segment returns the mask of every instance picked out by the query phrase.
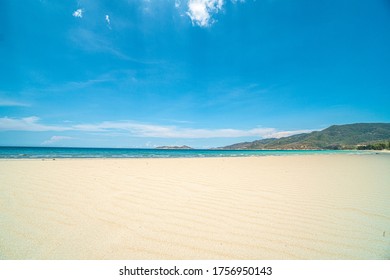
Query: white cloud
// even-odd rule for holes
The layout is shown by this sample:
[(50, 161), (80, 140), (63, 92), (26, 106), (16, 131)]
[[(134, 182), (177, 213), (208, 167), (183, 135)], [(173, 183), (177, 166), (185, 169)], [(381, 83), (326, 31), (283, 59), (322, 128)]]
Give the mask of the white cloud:
[(97, 132), (128, 131), (132, 136), (139, 137), (170, 138), (221, 138), (244, 137), (252, 136), (255, 137), (273, 137), (277, 131), (272, 128), (258, 128), (246, 130), (230, 129), (205, 129), (183, 128), (175, 126), (168, 126), (136, 123), (130, 121), (112, 122), (108, 121), (96, 124), (82, 124), (73, 126), (73, 129), (82, 131)]
[(108, 26), (109, 28), (110, 26), (110, 19), (109, 15), (105, 15), (105, 20)]
[(83, 11), (84, 13), (83, 9), (78, 9), (76, 10), (71, 14), (75, 17), (80, 18), (84, 17), (83, 16)]
[(202, 27), (206, 27), (212, 24), (215, 21), (212, 19), (212, 15), (219, 12), (222, 8), (224, 4), (224, 0), (188, 0), (188, 10), (187, 14), (190, 18), (193, 24), (194, 25), (198, 25)]
[(135, 137), (168, 138), (186, 138), (190, 139), (211, 138), (228, 138), (247, 137), (270, 138), (278, 138), (288, 136), (299, 133), (309, 132), (312, 130), (283, 131), (279, 131), (274, 128), (269, 128), (237, 129), (228, 128), (220, 129), (207, 129), (191, 128), (150, 124), (139, 123), (131, 121), (109, 121), (93, 124), (82, 124), (57, 126), (40, 124), (38, 117), (32, 117), (16, 119), (6, 117), (0, 119), (0, 130), (36, 131), (72, 131), (109, 133), (125, 132), (128, 136)]
[[(215, 21), (213, 18), (214, 15), (220, 12), (223, 8), (227, 0), (188, 0), (187, 5), (188, 9), (186, 13), (191, 19), (193, 25), (197, 25), (201, 27), (207, 27), (213, 24)], [(181, 5), (181, 0), (175, 0), (175, 8), (179, 9)], [(240, 3), (244, 3), (246, 0), (230, 0), (233, 4)]]
[(48, 145), (59, 142), (59, 141), (68, 140), (74, 139), (73, 137), (63, 136), (53, 136), (48, 140), (45, 141), (41, 144), (46, 145)]

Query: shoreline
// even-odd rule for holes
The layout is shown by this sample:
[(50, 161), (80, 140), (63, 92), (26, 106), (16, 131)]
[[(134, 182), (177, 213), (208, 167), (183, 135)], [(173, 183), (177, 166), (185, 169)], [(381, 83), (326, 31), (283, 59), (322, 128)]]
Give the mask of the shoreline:
[(245, 150), (195, 149), (190, 150), (174, 149), (133, 149), (111, 148), (75, 148), (67, 147), (63, 148), (59, 147), (54, 148), (50, 147), (0, 147), (0, 160), (17, 159), (28, 159), (51, 160), (68, 158), (91, 159), (101, 158), (105, 159), (116, 158), (133, 158), (137, 159), (148, 158), (219, 158), (242, 157), (282, 156), (287, 155), (319, 155), (352, 154), (389, 154), (389, 152), (372, 150), (291, 150), (272, 150), (268, 149), (260, 150)]
[[(386, 151), (366, 150), (362, 151), (354, 150), (342, 150), (340, 154), (336, 151), (330, 150), (280, 150), (281, 153), (269, 154), (258, 154), (236, 155), (217, 155), (175, 156), (172, 155), (168, 156), (119, 156), (103, 157), (105, 156), (94, 157), (84, 156), (86, 157), (72, 156), (55, 156), (51, 157), (47, 156), (43, 157), (41, 156), (27, 157), (29, 156), (21, 157), (0, 157), (0, 161), (15, 160), (62, 160), (66, 159), (73, 160), (73, 159), (88, 160), (103, 159), (101, 160), (114, 159), (182, 159), (189, 158), (187, 159), (218, 158), (261, 158), (265, 157), (304, 156), (333, 156), (344, 155), (348, 156), (361, 155), (386, 155), (390, 154), (390, 151)], [(272, 152), (272, 150), (252, 150), (257, 151)], [(234, 151), (242, 151), (240, 150), (231, 150)], [(241, 150), (244, 152), (249, 150)], [(274, 150), (278, 152), (279, 150)], [(314, 153), (319, 152), (321, 153)]]
[(390, 192), (389, 157), (381, 154), (323, 154), (316, 155), (189, 158), (100, 158), (20, 159), (0, 159), (0, 219), (1, 223), (0, 240), (0, 259), (390, 259)]

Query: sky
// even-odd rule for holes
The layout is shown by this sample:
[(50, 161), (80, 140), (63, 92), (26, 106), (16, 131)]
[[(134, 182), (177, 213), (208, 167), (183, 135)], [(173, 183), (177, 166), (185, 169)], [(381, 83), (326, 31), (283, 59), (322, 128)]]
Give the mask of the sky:
[(186, 145), (197, 148), (219, 147), (239, 142), (289, 135), (323, 129), (331, 125), (365, 122), (390, 122), (390, 0), (330, 0), (326, 1), (298, 0), (109, 0), (1, 0), (0, 8), (0, 146), (117, 147), (151, 148), (163, 145)]

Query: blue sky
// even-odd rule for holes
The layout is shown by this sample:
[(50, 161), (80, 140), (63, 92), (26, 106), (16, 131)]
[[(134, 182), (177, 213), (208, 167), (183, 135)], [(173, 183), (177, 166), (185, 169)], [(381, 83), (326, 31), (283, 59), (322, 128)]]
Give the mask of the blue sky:
[(363, 122), (390, 122), (390, 0), (332, 0), (324, 1), (302, 0), (176, 0), (169, 1), (147, 0), (90, 1), (34, 0), (5, 0), (0, 3), (0, 145), (119, 147), (154, 147), (160, 145), (188, 145), (199, 148), (216, 147), (239, 142), (271, 137), (280, 137), (307, 131), (322, 129), (330, 125)]

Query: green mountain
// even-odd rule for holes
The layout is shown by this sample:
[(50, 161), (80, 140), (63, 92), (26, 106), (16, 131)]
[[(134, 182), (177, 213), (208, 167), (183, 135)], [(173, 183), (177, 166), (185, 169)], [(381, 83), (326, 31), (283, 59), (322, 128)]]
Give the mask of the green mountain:
[(390, 149), (390, 123), (355, 123), (357, 124), (338, 125), (334, 125), (320, 131), (314, 131), (310, 133), (305, 133), (277, 139), (273, 138), (258, 140), (251, 142), (247, 142), (239, 143), (220, 148), (223, 149), (386, 149)]

